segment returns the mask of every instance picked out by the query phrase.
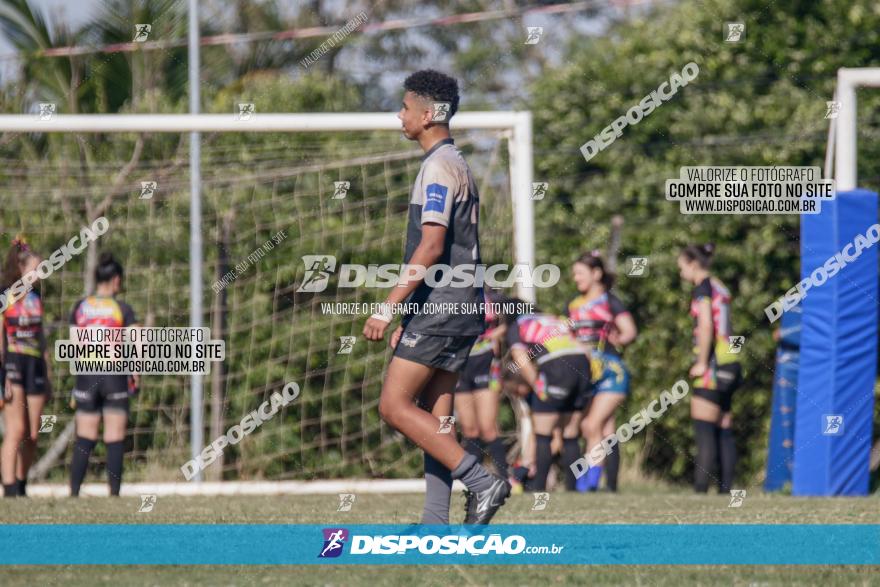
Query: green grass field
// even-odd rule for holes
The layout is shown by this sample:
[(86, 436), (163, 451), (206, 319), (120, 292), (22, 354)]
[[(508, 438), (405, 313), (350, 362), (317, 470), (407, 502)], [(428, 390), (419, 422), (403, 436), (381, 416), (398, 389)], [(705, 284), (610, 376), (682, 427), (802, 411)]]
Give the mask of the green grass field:
[[(820, 584), (824, 586), (880, 584), (880, 567), (748, 566), (590, 566), (471, 566), (451, 565), (447, 567), (389, 566), (300, 567), (234, 566), (25, 567), (2, 567), (0, 584), (11, 586), (56, 585), (361, 585), (518, 585), (730, 585), (756, 586)], [(337, 512), (337, 496), (195, 497), (160, 497), (152, 513), (137, 513), (139, 498), (70, 500), (36, 499), (0, 500), (0, 519), (4, 524), (55, 523), (265, 523), (340, 524), (367, 523), (408, 524), (416, 521), (421, 505), (422, 495), (382, 495), (360, 494), (351, 512)], [(502, 524), (556, 523), (565, 524), (643, 523), (648, 524), (768, 523), (787, 524), (880, 524), (880, 501), (875, 497), (860, 499), (812, 499), (760, 495), (748, 496), (741, 508), (728, 508), (729, 496), (697, 496), (683, 492), (631, 491), (620, 494), (573, 495), (554, 492), (546, 511), (531, 511), (532, 495), (515, 496), (495, 519)], [(461, 520), (463, 500), (453, 495), (453, 521)]]

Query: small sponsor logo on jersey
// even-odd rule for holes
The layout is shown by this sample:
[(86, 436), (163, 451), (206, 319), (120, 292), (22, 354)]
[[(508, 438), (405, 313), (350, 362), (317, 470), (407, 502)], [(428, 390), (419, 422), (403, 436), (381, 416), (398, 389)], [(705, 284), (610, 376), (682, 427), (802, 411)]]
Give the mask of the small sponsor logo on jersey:
[(420, 339), (422, 334), (407, 332), (405, 332), (400, 339), (400, 343), (407, 347), (414, 348)]
[(538, 492), (534, 494), (534, 503), (531, 509), (533, 511), (538, 511), (545, 510), (550, 500), (550, 494), (545, 492)]
[(141, 503), (138, 509), (138, 513), (147, 513), (152, 512), (157, 501), (157, 495), (153, 494), (140, 494)]
[(745, 490), (737, 490), (735, 489), (730, 491), (731, 498), (728, 507), (731, 508), (737, 508), (742, 507), (747, 491)]
[(844, 416), (840, 414), (824, 414), (822, 417), (822, 434), (828, 436), (838, 436), (843, 434), (844, 428)]
[(725, 42), (733, 43), (737, 43), (741, 41), (745, 34), (745, 24), (743, 23), (729, 22), (725, 24)]
[(427, 186), (426, 191), (426, 198), (423, 212), (431, 212), (433, 211), (443, 213), (445, 210), (446, 199), (448, 191), (447, 187), (437, 183), (434, 183)]
[(41, 419), (39, 433), (48, 433), (52, 432), (57, 421), (57, 415), (41, 415), (40, 417)]
[(319, 554), (319, 558), (334, 558), (338, 557), (342, 554), (344, 545), (349, 536), (348, 530), (340, 528), (328, 528), (322, 530), (324, 537), (322, 550)]
[(543, 27), (527, 27), (527, 38), (524, 44), (531, 45), (538, 44), (540, 40), (543, 33)]
[(142, 43), (147, 41), (152, 28), (150, 24), (134, 24), (135, 34), (132, 42), (138, 42)]
[(351, 511), (356, 499), (355, 494), (339, 494), (339, 504), (337, 510), (339, 512), (346, 512)]
[(336, 264), (336, 260), (335, 256), (329, 255), (304, 255), (302, 259), (306, 269), (303, 280), (297, 291), (300, 292), (321, 292), (325, 290), (329, 282), (330, 274), (335, 270)]

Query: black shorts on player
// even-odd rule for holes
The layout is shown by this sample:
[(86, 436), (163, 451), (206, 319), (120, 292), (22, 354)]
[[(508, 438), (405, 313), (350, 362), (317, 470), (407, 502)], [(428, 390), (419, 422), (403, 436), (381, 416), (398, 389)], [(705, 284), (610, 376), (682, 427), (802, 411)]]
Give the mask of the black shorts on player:
[(694, 389), (694, 395), (707, 400), (719, 406), (722, 412), (730, 412), (732, 407), (732, 395), (740, 385), (742, 381), (741, 366), (740, 362), (719, 366), (715, 365), (709, 366), (713, 371), (710, 376), (715, 384), (715, 389), (699, 388)]
[(590, 362), (586, 356), (573, 354), (554, 358), (544, 362), (538, 361), (538, 366), (539, 377), (544, 377), (546, 398), (541, 400), (536, 393), (532, 392), (528, 397), (529, 406), (533, 412), (547, 412), (566, 413), (581, 410), (588, 406), (593, 393), (592, 383), (590, 379)]
[(106, 375), (94, 376), (82, 375), (77, 377), (73, 397), (77, 412), (88, 413), (100, 413), (106, 410), (116, 410), (128, 413), (129, 409), (130, 397), (128, 381), (128, 375)]
[(460, 376), (456, 390), (457, 393), (470, 392), (489, 388), (491, 376), (491, 370), (494, 354), (490, 351), (474, 355), (469, 356), (462, 372)]
[(44, 358), (20, 353), (7, 353), (4, 366), (6, 377), (10, 384), (21, 386), (27, 395), (46, 395), (49, 389), (47, 382), (47, 366)]
[(476, 340), (477, 336), (453, 336), (433, 335), (409, 332), (405, 328), (394, 351), (394, 356), (428, 366), (452, 372), (459, 372), (463, 370), (471, 348)]

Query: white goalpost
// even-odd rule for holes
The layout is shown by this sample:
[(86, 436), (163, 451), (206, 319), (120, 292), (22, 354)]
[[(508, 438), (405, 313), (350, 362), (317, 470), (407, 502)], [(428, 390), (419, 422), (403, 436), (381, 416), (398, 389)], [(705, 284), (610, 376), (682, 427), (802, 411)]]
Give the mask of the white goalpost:
[[(53, 114), (44, 119), (37, 115), (0, 115), (0, 130), (4, 133), (139, 133), (147, 135), (158, 133), (298, 133), (384, 131), (400, 132), (400, 122), (394, 113), (257, 113), (243, 121), (231, 114), (167, 114), (77, 115)], [(513, 250), (509, 252), (511, 260), (518, 265), (535, 266), (535, 248), (532, 192), (533, 176), (532, 117), (530, 111), (512, 112), (459, 112), (451, 120), (451, 130), (496, 131), (507, 141), (509, 164), (508, 174), (512, 213)], [(408, 491), (420, 487), (407, 480), (359, 482), (354, 480), (245, 482), (227, 481), (216, 483), (202, 482), (200, 476), (189, 483), (144, 483), (123, 485), (123, 494), (154, 493), (158, 494), (231, 493), (334, 493), (341, 487), (358, 486), (359, 491)], [(203, 297), (204, 276), (200, 240), (194, 238), (190, 244), (190, 305), (201, 313), (201, 306), (192, 302)], [(193, 459), (202, 451), (201, 434), (205, 404), (201, 396), (202, 379), (193, 377), (190, 400), (191, 420), (200, 431), (192, 433), (190, 451)], [(30, 493), (36, 496), (67, 494), (62, 486), (34, 486)], [(535, 288), (518, 283), (516, 294), (525, 301), (535, 302)], [(83, 486), (83, 494), (101, 495), (107, 492), (103, 485)], [(200, 216), (189, 221), (201, 227), (201, 206), (196, 206)]]

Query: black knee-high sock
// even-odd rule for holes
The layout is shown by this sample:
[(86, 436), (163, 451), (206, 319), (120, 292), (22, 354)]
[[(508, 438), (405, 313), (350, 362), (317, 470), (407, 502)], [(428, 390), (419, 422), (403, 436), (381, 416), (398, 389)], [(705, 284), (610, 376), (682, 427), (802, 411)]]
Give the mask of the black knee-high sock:
[(508, 478), (508, 465), (506, 459), (506, 450), (503, 441), (499, 438), (497, 438), (487, 443), (487, 448), (493, 463), (499, 475), (505, 478)]
[(478, 463), (483, 463), (483, 445), (481, 439), (477, 437), (464, 437), (462, 440), (462, 446), (467, 453), (476, 457)]
[(552, 462), (552, 455), (551, 448), (552, 436), (536, 434), (536, 461), (537, 471), (534, 480), (533, 489), (537, 491), (545, 491), (547, 479)]
[(609, 491), (616, 492), (617, 488), (618, 475), (620, 466), (620, 445), (615, 445), (612, 450), (611, 453), (606, 456), (604, 463), (606, 482), (606, 486)]
[(107, 452), (107, 473), (111, 496), (119, 496), (123, 470), (124, 441), (119, 441), (106, 444)]
[(720, 479), (719, 490), (723, 493), (729, 493), (733, 485), (735, 467), (737, 455), (734, 437), (732, 429), (723, 429), (719, 428), (718, 438), (720, 469)]
[(71, 496), (79, 496), (80, 487), (85, 477), (90, 454), (96, 444), (96, 440), (91, 440), (80, 437), (77, 437), (75, 442), (70, 466), (71, 470), (70, 487), (71, 485)]
[(578, 438), (567, 438), (563, 440), (561, 465), (565, 473), (565, 485), (567, 490), (571, 491), (575, 491), (576, 478), (570, 466), (581, 456), (579, 442)]
[(695, 437), (697, 444), (697, 455), (694, 474), (694, 488), (696, 492), (704, 493), (708, 491), (709, 481), (714, 472), (717, 461), (717, 439), (716, 430), (717, 426), (714, 423), (700, 420), (694, 420)]

